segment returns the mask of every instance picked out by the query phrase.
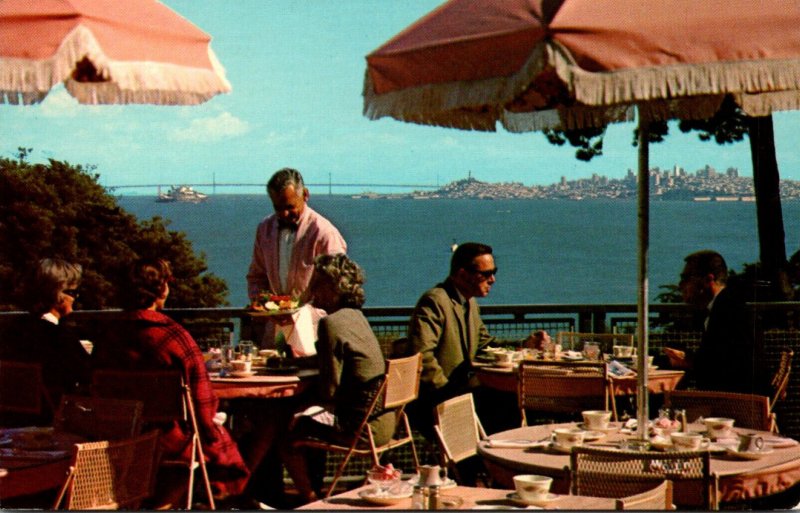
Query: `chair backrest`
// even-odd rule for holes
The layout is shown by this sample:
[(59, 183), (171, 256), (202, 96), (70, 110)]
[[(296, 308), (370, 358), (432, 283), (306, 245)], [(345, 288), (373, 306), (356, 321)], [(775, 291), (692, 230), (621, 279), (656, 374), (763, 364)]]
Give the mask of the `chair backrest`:
[(132, 370), (98, 369), (92, 373), (92, 395), (100, 397), (135, 400), (143, 401), (143, 408), (142, 419), (145, 424), (187, 419), (187, 406), (185, 400), (185, 389), (181, 372), (174, 370)]
[(684, 390), (677, 390), (665, 393), (665, 405), (670, 408), (686, 410), (687, 420), (693, 421), (699, 417), (721, 417), (734, 418), (736, 426), (746, 428), (769, 431), (771, 427), (769, 397), (759, 395), (712, 391)]
[(0, 360), (0, 412), (16, 413), (38, 415), (45, 413), (48, 409), (52, 413), (53, 406), (44, 384), (42, 367), (40, 363)]
[(421, 352), (408, 357), (386, 360), (386, 383), (383, 404), (383, 409), (396, 409), (406, 405), (417, 398), (419, 393), (420, 376), (422, 369), (422, 357)]
[(579, 351), (583, 350), (583, 344), (587, 342), (596, 342), (604, 353), (612, 354), (613, 346), (618, 345), (633, 347), (634, 341), (632, 334), (602, 333), (603, 334), (572, 332), (558, 332), (556, 335), (556, 340), (564, 350), (575, 350)]
[(570, 457), (570, 469), (572, 493), (576, 495), (616, 498), (620, 498), (644, 492), (667, 480), (672, 481), (675, 495), (681, 497), (681, 504), (702, 509), (715, 509), (715, 499), (716, 495), (710, 473), (710, 456), (708, 451), (666, 452), (649, 452), (625, 451), (584, 446), (573, 448)]
[(609, 381), (607, 364), (603, 363), (547, 361), (522, 361), (519, 367), (518, 392), (518, 403), (522, 414), (526, 410), (553, 412), (577, 412), (589, 409), (608, 409), (609, 402), (608, 391)]
[(117, 440), (131, 438), (141, 434), (143, 402), (135, 400), (116, 399), (70, 395), (64, 395), (54, 419), (54, 428), (58, 431), (73, 433), (92, 441), (105, 440)]
[(771, 380), (772, 396), (772, 400), (770, 404), (771, 410), (774, 409), (776, 403), (780, 400), (785, 399), (790, 376), (793, 359), (794, 351), (788, 348), (784, 348), (781, 353), (779, 365)]
[(615, 509), (619, 511), (624, 510), (654, 510), (669, 511), (673, 509), (673, 498), (672, 481), (666, 480), (656, 487), (638, 494), (628, 496), (616, 499)]
[(155, 481), (154, 477), (158, 456), (157, 452), (158, 434), (155, 430), (144, 435), (125, 440), (111, 442), (105, 441), (75, 444), (73, 452), (73, 458), (69, 476), (55, 507), (58, 508), (66, 491), (66, 508), (72, 510), (123, 509), (136, 509), (141, 501), (153, 494)]
[(435, 406), (435, 423), (434, 428), (445, 456), (443, 461), (457, 463), (477, 454), (477, 446), (480, 440), (487, 437), (476, 413), (472, 394), (468, 393), (447, 400)]

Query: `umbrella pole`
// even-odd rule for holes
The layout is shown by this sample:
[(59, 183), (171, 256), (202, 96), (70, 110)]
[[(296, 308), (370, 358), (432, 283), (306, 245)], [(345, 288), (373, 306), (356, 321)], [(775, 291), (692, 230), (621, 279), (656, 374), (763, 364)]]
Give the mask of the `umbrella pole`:
[(649, 440), (647, 423), (649, 419), (648, 404), (648, 357), (649, 306), (648, 299), (648, 262), (649, 240), (649, 120), (644, 120), (640, 110), (638, 116), (638, 243), (638, 287), (637, 310), (637, 374), (638, 378), (637, 387), (637, 435), (640, 440)]

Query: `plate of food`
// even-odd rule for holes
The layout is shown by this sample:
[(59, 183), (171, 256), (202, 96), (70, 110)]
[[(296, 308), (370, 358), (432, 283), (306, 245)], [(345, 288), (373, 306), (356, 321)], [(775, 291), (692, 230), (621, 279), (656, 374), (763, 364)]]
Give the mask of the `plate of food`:
[(262, 293), (259, 297), (259, 303), (263, 306), (264, 310), (256, 310), (249, 312), (254, 316), (267, 316), (290, 315), (297, 312), (301, 307), (299, 299), (289, 295), (281, 295), (270, 293)]

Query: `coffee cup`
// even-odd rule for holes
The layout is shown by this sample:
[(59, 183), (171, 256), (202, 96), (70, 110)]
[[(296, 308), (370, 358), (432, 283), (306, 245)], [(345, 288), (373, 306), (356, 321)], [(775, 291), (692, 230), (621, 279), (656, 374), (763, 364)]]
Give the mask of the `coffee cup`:
[(704, 419), (704, 421), (709, 437), (713, 439), (728, 438), (732, 436), (732, 430), (735, 420), (730, 418), (714, 417), (709, 417)]
[(614, 357), (621, 358), (626, 358), (631, 357), (633, 349), (632, 346), (614, 345), (612, 349)]
[(426, 486), (440, 486), (447, 481), (447, 469), (438, 465), (421, 465), (419, 468), (419, 484)]
[(755, 434), (741, 434), (739, 438), (739, 452), (758, 452), (764, 450), (764, 440), (762, 436)]
[(251, 368), (252, 363), (251, 361), (243, 360), (232, 360), (231, 364), (233, 371), (240, 372), (250, 372), (252, 367)]
[(547, 498), (553, 480), (550, 476), (534, 475), (517, 475), (513, 477), (516, 492), (520, 499), (530, 501), (542, 500)]
[(673, 446), (678, 450), (694, 451), (700, 449), (704, 442), (709, 441), (698, 433), (676, 432), (670, 435)]
[(556, 428), (553, 432), (555, 439), (555, 444), (562, 448), (569, 448), (582, 445), (584, 438), (584, 431), (577, 428)]
[(582, 412), (584, 427), (591, 430), (594, 429), (599, 429), (603, 430), (608, 428), (612, 413), (611, 411), (603, 410), (588, 410)]

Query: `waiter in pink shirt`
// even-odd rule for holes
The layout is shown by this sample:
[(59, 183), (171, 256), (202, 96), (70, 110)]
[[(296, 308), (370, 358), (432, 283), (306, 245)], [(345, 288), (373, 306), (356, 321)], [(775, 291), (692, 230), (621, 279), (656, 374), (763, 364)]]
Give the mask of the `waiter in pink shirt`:
[(248, 295), (253, 309), (264, 309), (258, 300), (259, 294), (268, 291), (274, 294), (297, 296), (304, 302), (310, 279), (313, 273), (315, 257), (321, 254), (346, 253), (347, 247), (345, 240), (333, 224), (308, 206), (309, 191), (304, 185), (303, 177), (296, 169), (284, 168), (275, 173), (267, 184), (267, 191), (275, 212), (264, 219), (257, 227), (252, 259), (247, 275)]

